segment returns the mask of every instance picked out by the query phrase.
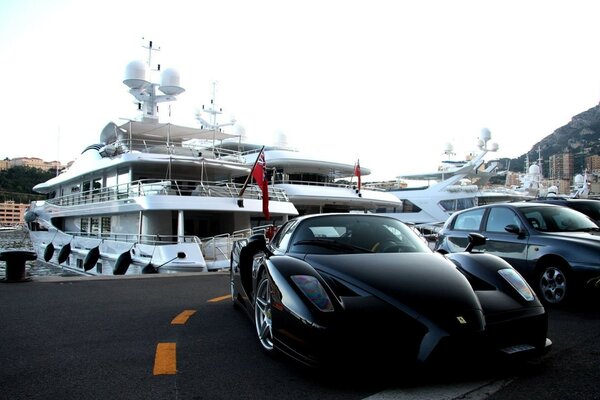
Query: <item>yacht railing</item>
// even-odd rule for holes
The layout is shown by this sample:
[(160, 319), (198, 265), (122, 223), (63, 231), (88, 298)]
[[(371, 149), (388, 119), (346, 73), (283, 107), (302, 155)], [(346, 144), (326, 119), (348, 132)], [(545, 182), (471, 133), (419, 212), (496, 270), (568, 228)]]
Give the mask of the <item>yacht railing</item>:
[[(48, 199), (47, 203), (59, 206), (68, 206), (97, 203), (155, 195), (180, 196), (195, 196), (240, 198), (239, 193), (244, 185), (230, 182), (188, 181), (143, 179), (130, 183), (88, 190)], [(280, 201), (285, 202), (289, 201), (284, 190), (270, 186), (268, 192), (270, 201)], [(262, 190), (256, 185), (248, 185), (242, 197), (248, 199), (262, 199)]]
[(194, 142), (169, 141), (164, 140), (134, 139), (129, 139), (121, 138), (111, 143), (117, 153), (126, 153), (132, 151), (138, 151), (143, 153), (164, 154), (193, 157), (198, 157), (220, 159), (242, 162), (245, 161), (240, 151), (214, 146), (211, 141), (203, 140), (197, 140)]
[(188, 235), (186, 236), (168, 235), (156, 234), (151, 235), (147, 234), (139, 234), (107, 233), (82, 232), (76, 231), (68, 231), (64, 234), (74, 237), (72, 238), (81, 238), (96, 239), (106, 241), (124, 242), (134, 244), (163, 245), (169, 245), (179, 243), (195, 243), (200, 245), (201, 241), (197, 236)]
[(230, 234), (228, 233), (210, 237), (200, 239), (202, 246), (202, 253), (206, 260), (229, 259), (234, 242), (247, 238), (254, 234), (261, 233), (266, 233), (267, 229), (273, 225), (264, 225), (257, 227), (235, 231)]
[[(275, 179), (271, 182), (274, 184), (283, 184), (304, 185), (326, 187), (330, 187), (357, 190), (357, 184), (320, 181), (295, 180), (285, 179)], [(361, 189), (365, 189), (373, 191), (379, 191), (383, 192), (384, 190), (380, 188), (372, 187), (368, 187), (364, 184)]]

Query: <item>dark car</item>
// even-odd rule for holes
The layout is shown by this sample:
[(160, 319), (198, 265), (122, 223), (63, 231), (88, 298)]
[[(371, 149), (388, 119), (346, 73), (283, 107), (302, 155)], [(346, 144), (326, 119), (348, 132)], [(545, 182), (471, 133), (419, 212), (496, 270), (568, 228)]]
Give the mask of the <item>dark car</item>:
[(502, 257), (524, 276), (531, 284), (546, 304), (561, 304), (581, 291), (583, 287), (595, 281), (600, 275), (600, 245), (599, 226), (587, 216), (570, 208), (558, 205), (532, 202), (520, 202), (516, 203), (497, 203), (473, 208), (456, 213), (448, 219), (439, 234), (435, 249), (444, 253), (460, 252), (468, 242), (468, 235), (472, 232), (477, 232), (487, 237), (486, 243), (476, 249)]
[(426, 365), (445, 359), (456, 351), (461, 358), (469, 353), (516, 355), (538, 354), (548, 349), (552, 343), (547, 339), (547, 312), (528, 284), (508, 263), (496, 256), (463, 252), (446, 256), (433, 252), (413, 230), (398, 220), (385, 216), (347, 213), (307, 215), (288, 221), (267, 245), (264, 235), (256, 235), (238, 242), (233, 246), (231, 262), (231, 291), (234, 305), (244, 310), (255, 325), (257, 340), (267, 353), (283, 353), (307, 365), (316, 366), (349, 358), (355, 361), (363, 358), (388, 356), (393, 360)]
[(572, 198), (550, 197), (546, 197), (532, 200), (530, 201), (535, 202), (539, 202), (551, 204), (555, 204), (565, 206), (576, 210), (585, 214), (594, 220), (595, 222), (600, 224), (600, 200), (592, 199)]

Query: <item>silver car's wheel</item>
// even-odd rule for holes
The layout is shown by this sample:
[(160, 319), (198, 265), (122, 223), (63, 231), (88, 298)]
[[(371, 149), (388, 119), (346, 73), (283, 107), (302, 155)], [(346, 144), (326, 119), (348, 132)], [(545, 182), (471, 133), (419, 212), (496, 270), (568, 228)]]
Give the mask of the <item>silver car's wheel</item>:
[(560, 267), (554, 266), (546, 266), (541, 272), (539, 276), (538, 283), (541, 298), (545, 303), (557, 305), (563, 302), (567, 294), (567, 277), (564, 271)]
[(254, 312), (256, 329), (259, 341), (264, 350), (271, 353), (273, 350), (272, 322), (271, 315), (271, 299), (269, 287), (269, 279), (265, 273), (260, 280), (256, 292), (254, 303)]

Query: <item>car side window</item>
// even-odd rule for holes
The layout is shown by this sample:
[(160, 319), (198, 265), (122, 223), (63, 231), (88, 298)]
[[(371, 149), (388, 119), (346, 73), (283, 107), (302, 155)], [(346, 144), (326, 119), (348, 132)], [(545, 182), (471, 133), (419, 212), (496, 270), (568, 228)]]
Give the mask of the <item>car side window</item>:
[(284, 226), (278, 233), (274, 238), (271, 243), (272, 247), (280, 250), (285, 251), (288, 245), (290, 238), (295, 226), (297, 225), (296, 221), (292, 221)]
[(484, 209), (476, 209), (478, 210), (473, 210), (462, 213), (456, 216), (454, 223), (453, 228), (457, 230), (478, 231), (480, 226), (484, 211)]
[(519, 220), (515, 212), (508, 208), (502, 207), (494, 207), (490, 209), (485, 230), (489, 232), (505, 232), (505, 227), (508, 225), (515, 225), (520, 227)]

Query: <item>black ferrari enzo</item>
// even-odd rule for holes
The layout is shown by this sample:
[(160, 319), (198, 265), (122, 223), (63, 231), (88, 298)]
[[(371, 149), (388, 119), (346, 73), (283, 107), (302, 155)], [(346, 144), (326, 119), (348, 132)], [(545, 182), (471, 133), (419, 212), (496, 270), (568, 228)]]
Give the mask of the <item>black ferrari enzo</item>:
[[(464, 252), (445, 255), (434, 253), (414, 231), (396, 219), (378, 215), (345, 213), (307, 215), (287, 221), (268, 244), (264, 235), (255, 235), (234, 244), (231, 260), (231, 292), (234, 306), (244, 309), (255, 325), (258, 342), (267, 353), (281, 352), (312, 367), (329, 361), (387, 356), (396, 361), (423, 363), (471, 354), (536, 355), (550, 349), (551, 342), (547, 337), (547, 313), (532, 290), (517, 271), (499, 257), (471, 251), (471, 245)], [(472, 237), (474, 244), (486, 239), (475, 233)]]

